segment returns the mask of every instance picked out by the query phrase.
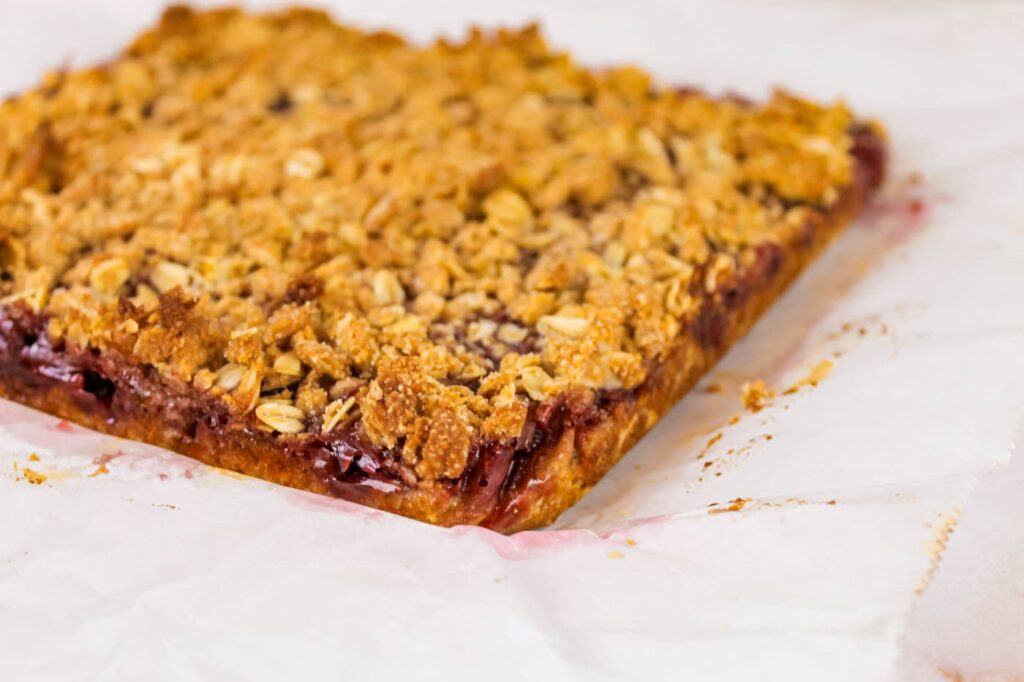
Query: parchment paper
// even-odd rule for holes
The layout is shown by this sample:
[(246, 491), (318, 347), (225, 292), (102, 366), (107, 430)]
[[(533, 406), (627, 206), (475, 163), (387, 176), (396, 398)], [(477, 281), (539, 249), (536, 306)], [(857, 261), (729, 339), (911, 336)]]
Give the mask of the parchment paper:
[[(335, 15), (364, 25), (393, 27), (417, 38), (460, 33), (468, 18), (491, 24), (541, 17), (551, 40), (592, 64), (636, 61), (665, 80), (762, 95), (775, 83), (816, 98), (846, 97), (859, 112), (886, 121), (892, 138), (895, 165), (885, 196), (798, 283), (746, 338), (595, 490), (551, 529), (505, 537), (475, 528), (442, 529), (221, 472), (161, 450), (101, 436), (9, 403), (0, 405), (0, 677), (13, 680), (88, 679), (511, 679), (876, 680), (895, 676), (910, 606), (942, 570), (941, 553), (980, 475), (1006, 465), (1024, 398), (1024, 85), (1024, 4), (804, 3), (530, 2), (492, 3), (379, 1), (335, 4)], [(158, 12), (154, 2), (0, 2), (0, 91), (16, 91), (64, 58), (83, 65), (106, 57)], [(781, 395), (756, 414), (742, 407), (740, 385), (761, 378)]]

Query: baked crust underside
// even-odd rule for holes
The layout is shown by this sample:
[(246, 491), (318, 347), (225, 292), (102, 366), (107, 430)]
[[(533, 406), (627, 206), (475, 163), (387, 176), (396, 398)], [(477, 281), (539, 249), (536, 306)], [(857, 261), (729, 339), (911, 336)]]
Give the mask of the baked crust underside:
[(47, 317), (17, 303), (0, 307), (0, 390), (7, 398), (109, 434), (160, 445), (212, 465), (296, 488), (331, 495), (440, 525), (479, 524), (505, 533), (548, 524), (590, 489), (731, 346), (822, 248), (857, 214), (884, 177), (885, 146), (874, 130), (864, 126), (852, 131), (855, 178), (830, 208), (813, 211), (804, 228), (790, 243), (762, 245), (752, 263), (739, 268), (711, 294), (694, 291), (701, 304), (681, 321), (683, 330), (664, 359), (649, 368), (647, 378), (637, 388), (599, 391), (596, 398), (569, 393), (530, 405), (529, 415), (518, 439), (502, 442), (484, 440), (474, 443), (462, 475), (455, 479), (412, 480), (398, 463), (398, 454), (368, 442), (353, 427), (324, 434), (274, 434), (254, 427), (252, 421), (235, 418), (223, 402), (188, 384), (176, 383), (149, 367), (47, 337)]

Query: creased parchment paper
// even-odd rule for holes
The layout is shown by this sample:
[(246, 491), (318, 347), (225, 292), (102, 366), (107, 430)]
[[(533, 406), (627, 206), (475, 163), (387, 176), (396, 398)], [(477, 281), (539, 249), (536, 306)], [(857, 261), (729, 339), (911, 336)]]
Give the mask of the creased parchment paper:
[[(367, 25), (393, 27), (422, 40), (439, 33), (459, 35), (468, 18), (490, 24), (541, 18), (551, 41), (595, 65), (631, 61), (653, 69), (662, 80), (761, 95), (776, 83), (816, 98), (846, 97), (858, 111), (887, 122), (896, 159), (886, 194), (797, 284), (747, 337), (586, 499), (548, 530), (503, 537), (475, 528), (441, 529), (207, 468), (164, 451), (99, 435), (5, 402), (0, 407), (0, 677), (13, 680), (120, 679), (500, 679), (877, 680), (895, 676), (909, 608), (942, 570), (942, 551), (980, 475), (1006, 464), (1024, 397), (1024, 82), (1023, 5), (987, 3), (706, 3), (549, 1), (488, 4), (378, 0), (372, 3), (336, 3), (335, 15)], [(103, 59), (158, 12), (154, 2), (62, 2), (0, 4), (0, 91), (16, 91), (64, 58), (81, 65)], [(760, 412), (743, 408), (740, 385), (758, 378), (777, 394)]]

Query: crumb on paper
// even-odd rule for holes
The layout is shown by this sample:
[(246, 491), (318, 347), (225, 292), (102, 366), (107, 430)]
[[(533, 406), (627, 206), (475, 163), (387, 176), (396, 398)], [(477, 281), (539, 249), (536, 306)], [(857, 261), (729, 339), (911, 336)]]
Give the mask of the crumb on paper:
[(637, 545), (637, 541), (636, 540), (631, 538), (627, 538), (626, 541), (627, 546), (631, 547), (635, 547)]
[(770, 404), (770, 400), (775, 397), (775, 392), (768, 388), (763, 380), (758, 379), (753, 381), (748, 381), (743, 384), (741, 388), (742, 399), (745, 407), (752, 412), (758, 412), (766, 406)]
[(104, 475), (109, 473), (109, 469), (107, 467), (105, 463), (101, 463), (89, 476), (90, 478), (99, 476), (100, 475)]
[(934, 561), (938, 561), (944, 552), (949, 539), (955, 527), (959, 517), (959, 506), (948, 512), (941, 514), (936, 530), (929, 544), (928, 549), (929, 557)]
[(729, 512), (737, 512), (742, 510), (751, 500), (751, 498), (743, 498), (737, 497), (726, 506), (720, 508), (717, 503), (712, 503), (709, 505), (708, 514), (715, 514)]
[(834, 367), (834, 363), (830, 360), (823, 360), (816, 365), (810, 372), (808, 376), (802, 379), (785, 391), (783, 395), (789, 395), (795, 393), (804, 386), (808, 386), (815, 387), (821, 381), (828, 377)]
[(724, 392), (724, 388), (720, 383), (715, 382), (707, 384), (704, 388), (704, 392), (711, 394), (720, 394)]
[(163, 508), (172, 510), (176, 510), (179, 508), (172, 504), (162, 503), (160, 504), (152, 504), (153, 507), (159, 508)]
[(608, 559), (623, 559), (626, 555), (622, 552), (617, 550), (613, 550), (608, 553)]
[(728, 424), (730, 425), (734, 425), (740, 421), (740, 416), (738, 415), (734, 415), (729, 419)]
[(22, 468), (22, 475), (27, 482), (34, 485), (40, 485), (47, 480), (46, 476), (27, 467)]
[(723, 436), (723, 432), (719, 432), (710, 438), (705, 445), (704, 449), (701, 452), (697, 457), (698, 460), (702, 459), (707, 453)]
[(55, 428), (60, 431), (72, 433), (74, 429), (72, 424), (66, 420), (61, 420), (56, 424)]
[(39, 462), (40, 460), (38, 454), (33, 452), (28, 457), (29, 461), (34, 462)]

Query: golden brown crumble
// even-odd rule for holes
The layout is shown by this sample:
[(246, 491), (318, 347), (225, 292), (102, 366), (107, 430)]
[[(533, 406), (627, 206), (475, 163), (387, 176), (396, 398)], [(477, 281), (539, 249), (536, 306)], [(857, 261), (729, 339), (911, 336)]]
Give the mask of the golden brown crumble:
[(752, 257), (759, 244), (792, 242), (815, 207), (829, 207), (852, 176), (850, 113), (843, 104), (821, 107), (778, 92), (763, 106), (660, 88), (635, 67), (594, 72), (549, 49), (535, 27), (489, 34), (474, 30), (464, 42), (414, 46), (391, 34), (360, 32), (305, 9), (265, 15), (174, 8), (118, 58), (98, 68), (48, 74), (41, 86), (0, 106), (0, 295), (49, 314), (49, 335), (157, 367), (172, 382), (188, 382), (219, 397), (266, 430), (287, 434), (330, 431), (352, 425), (379, 447), (401, 447), (401, 458), (423, 479), (459, 477), (474, 441), (518, 438), (531, 403), (574, 392), (637, 387), (680, 335), (701, 297)]
[(757, 412), (764, 408), (776, 395), (774, 391), (768, 388), (766, 384), (763, 380), (759, 379), (745, 382), (741, 387), (741, 395), (744, 406), (752, 412)]

